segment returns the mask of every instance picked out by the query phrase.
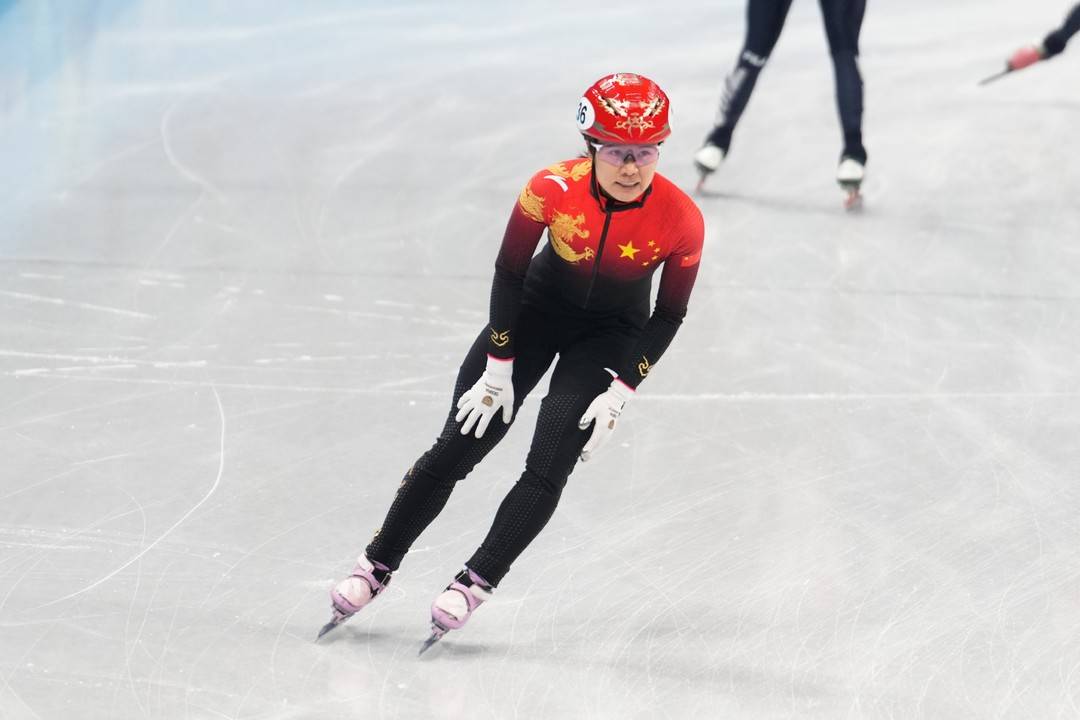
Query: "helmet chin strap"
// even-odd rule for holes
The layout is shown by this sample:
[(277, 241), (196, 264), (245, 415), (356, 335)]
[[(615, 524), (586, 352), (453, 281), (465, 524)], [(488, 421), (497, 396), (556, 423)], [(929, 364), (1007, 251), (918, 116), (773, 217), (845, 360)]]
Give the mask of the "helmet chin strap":
[(617, 202), (617, 200), (609, 195), (600, 185), (596, 173), (595, 169), (597, 161), (595, 147), (587, 136), (583, 136), (587, 147), (587, 156), (590, 160), (592, 164), (592, 168), (590, 171), (590, 181), (594, 196), (598, 198), (602, 198), (607, 202)]

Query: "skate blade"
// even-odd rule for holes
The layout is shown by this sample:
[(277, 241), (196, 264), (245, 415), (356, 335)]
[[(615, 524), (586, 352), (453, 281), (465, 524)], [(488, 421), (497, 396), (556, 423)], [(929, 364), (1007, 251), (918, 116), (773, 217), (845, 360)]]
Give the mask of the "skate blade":
[(977, 83), (980, 86), (986, 85), (999, 79), (1013, 72), (1012, 68), (1007, 68), (1004, 70), (984, 78)]
[(335, 616), (319, 630), (316, 640), (317, 641), (330, 632), (342, 624), (348, 617), (341, 617)]
[(433, 624), (431, 636), (424, 642), (419, 651), (418, 656), (421, 656), (442, 638), (448, 631), (448, 630), (437, 625)]
[(703, 167), (695, 162), (695, 169), (697, 170), (699, 177), (698, 181), (695, 187), (695, 193), (700, 194), (704, 189), (706, 181), (713, 171)]
[(849, 212), (854, 212), (862, 209), (863, 203), (863, 197), (858, 189), (854, 190), (849, 190), (844, 200), (844, 209)]

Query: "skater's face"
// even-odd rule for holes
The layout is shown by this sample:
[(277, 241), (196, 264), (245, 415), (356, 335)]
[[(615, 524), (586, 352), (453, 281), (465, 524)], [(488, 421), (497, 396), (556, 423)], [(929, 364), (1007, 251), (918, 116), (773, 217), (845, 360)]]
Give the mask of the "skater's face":
[(655, 175), (659, 151), (658, 145), (601, 145), (590, 142), (590, 146), (594, 153), (594, 171), (598, 184), (611, 197), (622, 202), (630, 202), (638, 198), (650, 185)]

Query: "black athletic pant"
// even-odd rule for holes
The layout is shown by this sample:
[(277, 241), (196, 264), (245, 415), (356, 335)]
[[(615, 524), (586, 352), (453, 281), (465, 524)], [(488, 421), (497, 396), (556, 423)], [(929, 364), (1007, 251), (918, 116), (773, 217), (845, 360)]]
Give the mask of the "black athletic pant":
[(1064, 50), (1070, 38), (1080, 32), (1080, 3), (1078, 3), (1071, 10), (1062, 26), (1049, 33), (1042, 42), (1048, 58), (1060, 53)]
[[(515, 412), (558, 355), (548, 393), (543, 399), (524, 471), (502, 502), (486, 537), (466, 565), (494, 586), (498, 584), (518, 556), (542, 530), (553, 513), (565, 485), (592, 430), (579, 430), (578, 421), (591, 402), (609, 386), (612, 377), (604, 368), (618, 366), (640, 330), (619, 320), (600, 323), (550, 316), (525, 305), (519, 318), (513, 373)], [(486, 328), (473, 344), (460, 368), (448, 418), (435, 444), (407, 471), (380, 530), (366, 549), (367, 557), (396, 570), (412, 544), (442, 510), (454, 487), (503, 438), (508, 428), (499, 413), (492, 419), (482, 439), (460, 433), (461, 424), (456, 421), (458, 399), (483, 375), (489, 332)]]
[[(734, 130), (749, 100), (760, 71), (765, 65), (779, 37), (792, 0), (748, 0), (746, 37), (735, 68), (725, 80), (714, 128), (707, 140), (728, 152)], [(858, 40), (865, 9), (865, 0), (819, 0), (834, 69), (837, 101), (844, 141), (843, 153), (865, 163), (867, 154), (862, 143), (863, 84), (858, 66)]]

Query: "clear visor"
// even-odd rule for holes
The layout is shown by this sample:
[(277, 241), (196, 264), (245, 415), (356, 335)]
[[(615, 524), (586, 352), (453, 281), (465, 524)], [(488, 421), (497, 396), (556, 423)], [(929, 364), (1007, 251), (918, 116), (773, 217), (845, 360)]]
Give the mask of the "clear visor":
[(590, 143), (595, 150), (597, 158), (610, 165), (619, 167), (631, 161), (638, 166), (646, 166), (655, 163), (659, 156), (659, 144), (629, 144), (607, 145)]

